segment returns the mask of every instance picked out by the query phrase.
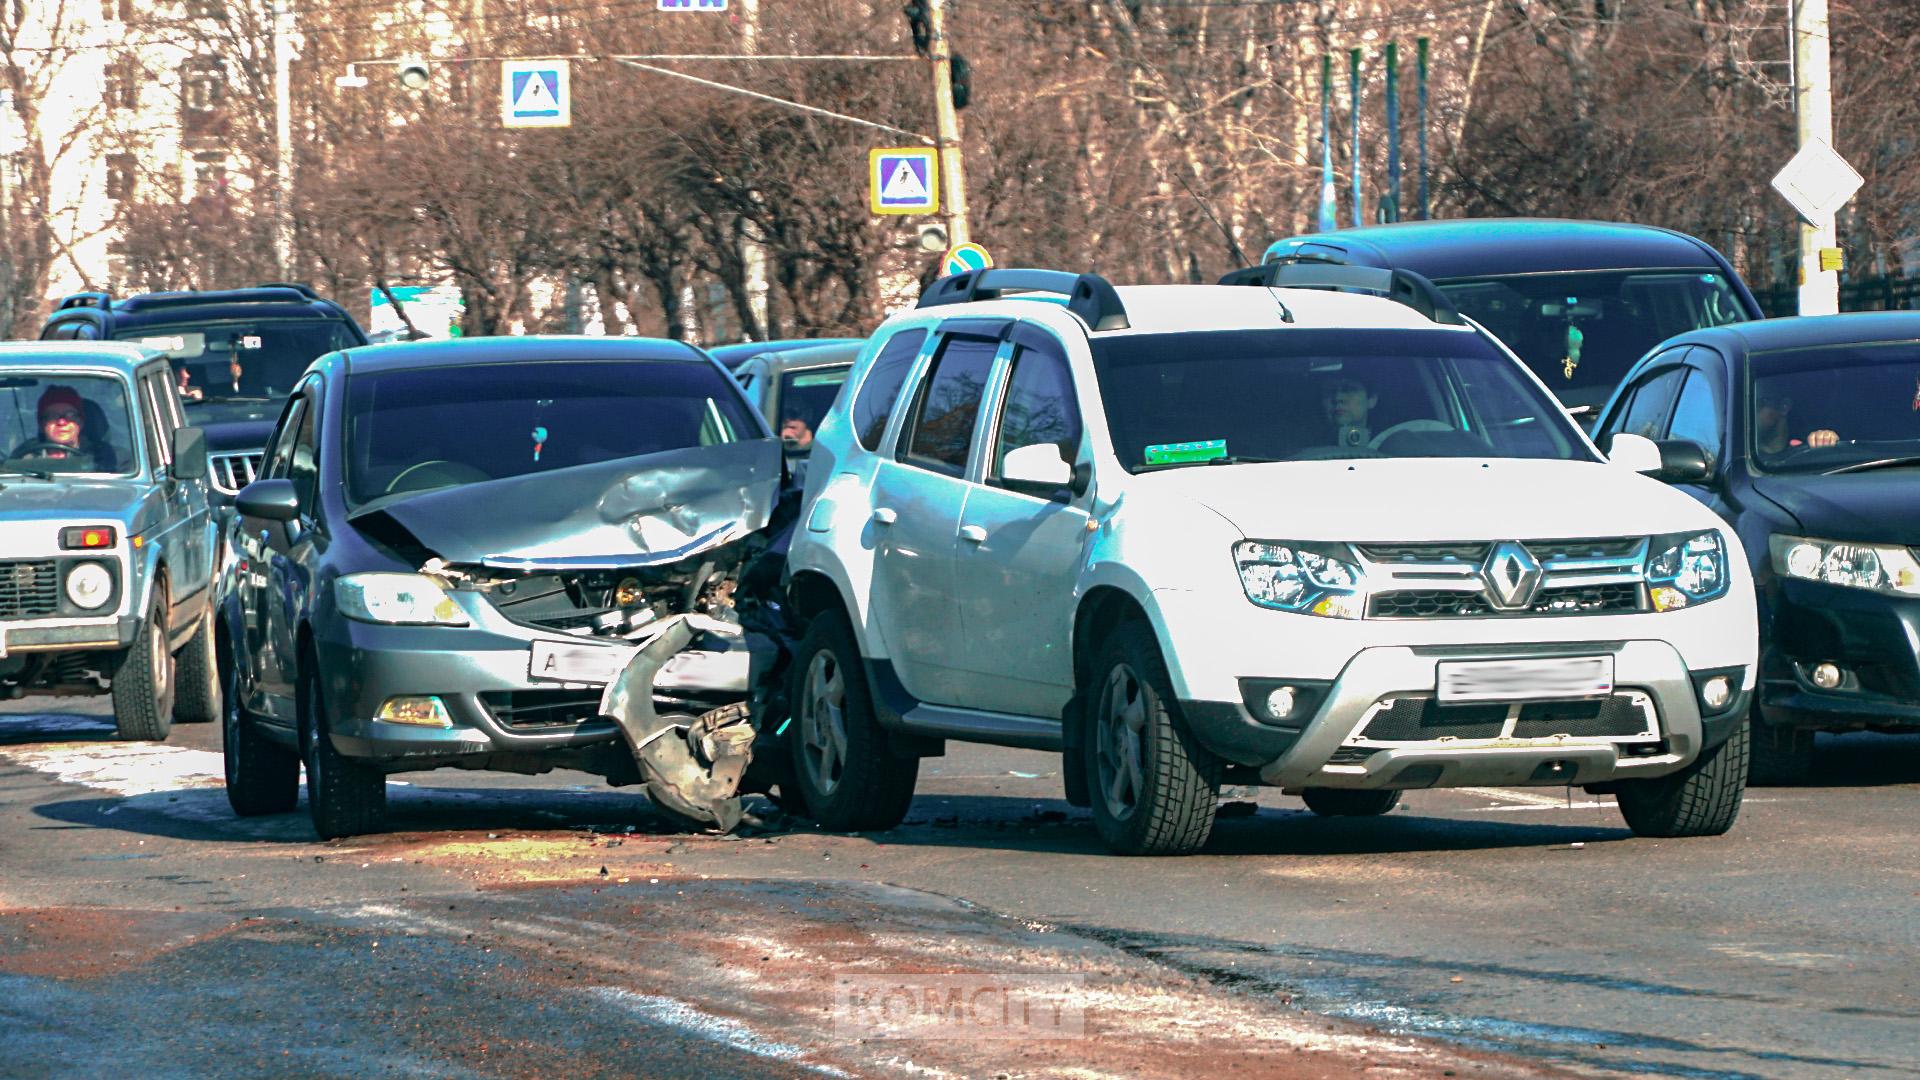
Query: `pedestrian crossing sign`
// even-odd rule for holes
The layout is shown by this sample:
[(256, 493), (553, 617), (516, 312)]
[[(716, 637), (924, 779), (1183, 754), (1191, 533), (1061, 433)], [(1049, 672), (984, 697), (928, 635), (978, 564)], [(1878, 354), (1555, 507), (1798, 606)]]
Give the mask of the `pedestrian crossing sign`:
[(932, 147), (874, 149), (870, 151), (870, 207), (873, 214), (888, 215), (935, 213), (939, 209), (937, 153)]
[(504, 127), (565, 127), (570, 125), (570, 84), (568, 63), (564, 60), (539, 60), (535, 61), (503, 61), (501, 71), (502, 105), (502, 122)]

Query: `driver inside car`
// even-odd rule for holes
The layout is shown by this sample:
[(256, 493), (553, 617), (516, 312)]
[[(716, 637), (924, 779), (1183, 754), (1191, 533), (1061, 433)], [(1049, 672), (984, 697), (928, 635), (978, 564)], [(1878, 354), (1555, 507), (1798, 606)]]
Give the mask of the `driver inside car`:
[(1327, 379), (1322, 386), (1322, 408), (1329, 426), (1331, 444), (1348, 448), (1366, 447), (1370, 445), (1373, 436), (1368, 422), (1371, 411), (1378, 403), (1378, 397), (1360, 378), (1344, 374)]
[(85, 422), (85, 402), (73, 387), (53, 385), (40, 396), (36, 409), (40, 437), (27, 442), (14, 451), (12, 457), (51, 460), (79, 459), (92, 457), (82, 445)]
[(1781, 392), (1758, 391), (1755, 396), (1755, 422), (1757, 447), (1764, 455), (1777, 455), (1793, 450), (1835, 446), (1839, 441), (1838, 433), (1832, 429), (1822, 428), (1810, 432), (1804, 441), (1792, 437), (1789, 417), (1793, 404), (1792, 398)]

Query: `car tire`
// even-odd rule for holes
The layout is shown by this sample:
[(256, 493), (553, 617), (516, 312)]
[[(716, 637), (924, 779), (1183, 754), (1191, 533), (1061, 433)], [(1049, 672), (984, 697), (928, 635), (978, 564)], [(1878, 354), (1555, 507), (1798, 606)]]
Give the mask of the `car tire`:
[(1221, 770), (1218, 760), (1196, 742), (1181, 717), (1158, 645), (1150, 628), (1137, 622), (1122, 626), (1103, 642), (1092, 670), (1093, 684), (1083, 689), (1089, 712), (1085, 759), (1095, 827), (1111, 851), (1128, 855), (1169, 855), (1194, 853), (1206, 843), (1214, 822)]
[(309, 807), (316, 833), (322, 841), (381, 831), (386, 820), (386, 786), (384, 773), (341, 755), (334, 746), (330, 734), (330, 719), (317, 673), (304, 673), (301, 734)]
[(1635, 835), (1646, 837), (1692, 837), (1721, 835), (1730, 829), (1738, 815), (1747, 782), (1751, 741), (1751, 722), (1740, 723), (1728, 739), (1679, 772), (1663, 777), (1621, 782), (1615, 796), (1627, 824)]
[(131, 645), (120, 657), (110, 682), (117, 732), (121, 739), (160, 741), (167, 737), (171, 728), (174, 703), (175, 671), (174, 657), (168, 647), (166, 618), (167, 597), (163, 587), (156, 583), (151, 606)]
[(258, 729), (255, 717), (243, 707), (237, 669), (226, 649), (216, 649), (220, 675), (223, 706), (223, 754), (228, 802), (237, 816), (246, 817), (289, 812), (297, 806), (301, 765), (298, 753), (269, 739)]
[(214, 610), (209, 604), (194, 635), (175, 657), (175, 675), (176, 697), (173, 716), (176, 723), (210, 723), (223, 720), (222, 695), (222, 677), (218, 667), (214, 643)]
[(1307, 788), (1302, 795), (1308, 809), (1322, 817), (1367, 817), (1386, 815), (1399, 805), (1403, 793), (1399, 790), (1359, 790), (1320, 788)]
[(789, 696), (794, 726), (791, 740), (794, 782), (792, 791), (808, 816), (833, 833), (893, 829), (905, 818), (916, 785), (919, 759), (895, 755), (877, 718), (862, 659), (850, 624), (842, 613), (830, 610), (813, 619), (796, 651)]
[(1815, 731), (1766, 724), (1756, 709), (1752, 715), (1752, 749), (1749, 783), (1756, 786), (1787, 786), (1805, 783), (1812, 775), (1816, 757)]

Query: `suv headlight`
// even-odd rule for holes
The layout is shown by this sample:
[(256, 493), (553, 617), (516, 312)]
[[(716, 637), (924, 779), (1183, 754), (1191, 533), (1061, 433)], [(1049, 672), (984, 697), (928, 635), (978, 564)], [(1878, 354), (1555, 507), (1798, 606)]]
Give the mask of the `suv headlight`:
[(114, 576), (107, 566), (97, 562), (81, 562), (71, 568), (66, 576), (64, 586), (67, 597), (72, 604), (83, 610), (94, 610), (105, 604), (113, 596)]
[(1360, 619), (1363, 615), (1365, 589), (1361, 569), (1345, 550), (1335, 545), (1303, 545), (1274, 541), (1245, 541), (1235, 545), (1234, 554), (1245, 593), (1250, 601), (1262, 607), (1333, 618)]
[(1908, 548), (1828, 541), (1775, 534), (1770, 541), (1773, 569), (1781, 576), (1869, 590), (1895, 595), (1920, 595), (1920, 564)]
[(1726, 546), (1718, 530), (1693, 534), (1679, 534), (1651, 537), (1645, 572), (1654, 611), (1673, 611), (1720, 597), (1728, 591), (1731, 581)]
[(336, 580), (335, 597), (341, 612), (350, 618), (365, 622), (382, 624), (468, 626), (465, 615), (438, 581), (425, 575), (405, 573), (363, 573), (344, 576)]

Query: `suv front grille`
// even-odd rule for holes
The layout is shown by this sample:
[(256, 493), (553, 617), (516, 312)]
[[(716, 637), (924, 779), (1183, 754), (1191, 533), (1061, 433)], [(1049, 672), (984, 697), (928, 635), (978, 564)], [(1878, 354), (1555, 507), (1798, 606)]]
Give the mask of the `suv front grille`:
[(1395, 742), (1426, 741), (1446, 737), (1462, 739), (1488, 739), (1500, 737), (1510, 707), (1500, 703), (1444, 706), (1432, 697), (1402, 697), (1385, 704), (1362, 729), (1361, 735), (1370, 740)]
[(1359, 545), (1359, 551), (1366, 559), (1383, 563), (1421, 563), (1455, 561), (1477, 565), (1485, 559), (1491, 548), (1491, 543), (1405, 543), (1401, 544), (1375, 544)]
[(264, 452), (231, 452), (213, 455), (210, 460), (212, 483), (217, 490), (232, 496), (259, 477), (264, 461)]
[(1650, 709), (1643, 706), (1639, 696), (1621, 693), (1602, 700), (1567, 702), (1534, 702), (1521, 707), (1513, 733), (1516, 738), (1540, 738), (1562, 735), (1573, 737), (1630, 737), (1639, 735), (1654, 736), (1654, 726)]
[[(1603, 699), (1527, 702), (1514, 707), (1503, 702), (1445, 705), (1426, 693), (1380, 701), (1353, 736), (1368, 743), (1428, 742), (1444, 739), (1496, 739), (1505, 734), (1518, 739), (1543, 739), (1557, 736), (1624, 740), (1657, 738), (1656, 714), (1650, 698), (1640, 691), (1624, 690)], [(1364, 746), (1347, 745), (1341, 752), (1370, 749)], [(1514, 714), (1511, 733), (1506, 730), (1510, 711)]]
[(1623, 583), (1544, 589), (1532, 605), (1523, 610), (1507, 611), (1494, 609), (1480, 592), (1433, 590), (1401, 590), (1376, 594), (1369, 599), (1368, 617), (1381, 619), (1462, 618), (1541, 615), (1576, 615), (1646, 611), (1639, 584)]
[(479, 695), (482, 705), (494, 719), (504, 727), (524, 730), (574, 727), (598, 718), (601, 695), (599, 691), (557, 690), (485, 691)]
[(1367, 602), (1367, 617), (1377, 619), (1493, 618), (1624, 613), (1648, 610), (1642, 567), (1648, 541), (1642, 537), (1523, 541), (1522, 546), (1538, 565), (1542, 576), (1535, 597), (1527, 606), (1513, 610), (1494, 603), (1487, 594), (1482, 567), (1496, 546), (1490, 542), (1359, 544), (1355, 548), (1366, 564), (1374, 589)]
[(0, 618), (34, 618), (55, 615), (58, 609), (59, 591), (57, 570), (55, 560), (0, 561)]

